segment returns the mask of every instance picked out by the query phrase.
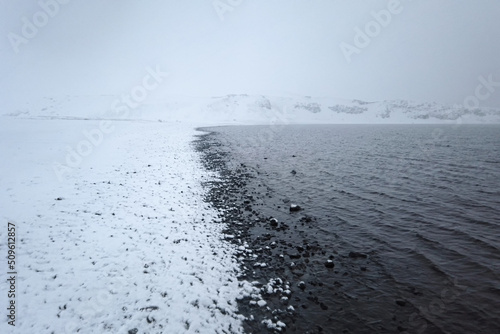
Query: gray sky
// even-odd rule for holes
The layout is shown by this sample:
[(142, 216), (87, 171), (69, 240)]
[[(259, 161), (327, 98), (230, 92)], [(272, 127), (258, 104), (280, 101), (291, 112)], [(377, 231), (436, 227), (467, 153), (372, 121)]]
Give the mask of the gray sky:
[[(119, 94), (140, 83), (148, 68), (157, 66), (171, 74), (155, 94), (178, 94), (198, 96), (212, 96), (233, 93), (328, 96), (369, 100), (404, 99), (452, 104), (462, 103), (467, 96), (474, 95), (480, 76), (499, 82), (481, 102), (481, 106), (500, 107), (500, 0), (467, 1), (463, 0), (401, 0), (397, 7), (397, 1), (275, 0), (141, 0), (68, 0), (57, 8), (50, 6), (53, 17), (44, 13), (40, 3), (52, 4), (57, 0), (25, 1), (0, 0), (0, 99), (5, 100), (34, 95), (87, 94)], [(357, 52), (346, 57), (340, 45), (355, 47), (356, 27), (371, 34), (368, 46), (358, 42)], [(371, 11), (387, 13), (390, 8), (393, 12), (390, 18), (378, 24)], [(38, 31), (27, 38), (24, 17), (31, 24), (38, 20)], [(226, 3), (226, 11), (216, 10), (213, 3)]]

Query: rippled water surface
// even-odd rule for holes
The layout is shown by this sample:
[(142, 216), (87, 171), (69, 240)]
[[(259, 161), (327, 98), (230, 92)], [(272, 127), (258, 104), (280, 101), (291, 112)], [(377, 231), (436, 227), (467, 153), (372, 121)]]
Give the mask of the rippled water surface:
[[(327, 303), (337, 306), (329, 315), (331, 323), (335, 323), (334, 316), (350, 318), (351, 325), (341, 323), (333, 329), (356, 328), (356, 323), (376, 324), (391, 316), (392, 309), (402, 308), (394, 300), (403, 300), (407, 315), (399, 330), (411, 333), (500, 333), (500, 127), (492, 125), (370, 125), (289, 125), (285, 126), (235, 126), (214, 128), (220, 139), (232, 152), (235, 164), (243, 163), (252, 168), (262, 183), (269, 187), (278, 203), (297, 203), (304, 209), (302, 213), (316, 218), (314, 228), (303, 231), (309, 238), (329, 247), (341, 256), (353, 250), (369, 255), (362, 269), (337, 266), (335, 281), (339, 282), (343, 271), (348, 272), (352, 287), (344, 280), (342, 293), (323, 296)], [(318, 264), (316, 276), (327, 284), (334, 278)]]

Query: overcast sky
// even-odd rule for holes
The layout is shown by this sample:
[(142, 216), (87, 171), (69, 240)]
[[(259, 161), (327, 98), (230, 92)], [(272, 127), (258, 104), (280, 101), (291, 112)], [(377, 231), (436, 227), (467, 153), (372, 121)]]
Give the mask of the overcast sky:
[[(401, 0), (399, 7), (395, 1), (275, 0), (136, 0), (68, 0), (57, 8), (53, 5), (55, 0), (27, 1), (0, 0), (0, 98), (5, 100), (32, 95), (91, 94), (117, 94), (127, 91), (142, 80), (148, 67), (158, 67), (170, 74), (157, 94), (178, 94), (198, 96), (211, 96), (235, 93), (286, 95), (292, 94), (362, 99), (367, 100), (406, 99), (418, 101), (433, 101), (450, 104), (463, 103), (465, 96), (474, 95), (480, 76), (500, 83), (500, 0), (423, 0), (419, 1)], [(488, 98), (481, 102), (482, 106), (500, 107), (500, 84), (496, 85)], [(390, 18), (382, 15), (382, 24), (377, 22), (372, 12), (392, 13)], [(357, 34), (367, 29), (369, 33), (369, 43)], [(35, 33), (25, 26), (38, 23)], [(41, 3), (52, 4), (43, 10)]]

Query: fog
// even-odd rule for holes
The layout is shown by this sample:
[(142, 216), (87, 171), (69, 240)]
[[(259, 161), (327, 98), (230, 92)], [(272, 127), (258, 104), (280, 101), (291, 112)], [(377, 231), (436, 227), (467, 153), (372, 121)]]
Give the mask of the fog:
[(475, 93), (482, 77), (491, 83), (481, 93), (489, 95), (480, 102), (483, 107), (500, 107), (500, 19), (500, 2), (494, 0), (474, 1), (434, 0), (412, 1), (325, 1), (208, 0), (174, 1), (148, 0), (70, 1), (66, 0), (16, 1), (1, 0), (0, 33), (3, 37), (0, 43), (0, 99), (5, 102), (23, 100), (31, 96), (118, 94), (139, 82), (148, 67), (158, 67), (169, 74), (168, 79), (154, 94), (161, 96), (176, 94), (192, 96), (215, 96), (233, 93), (277, 95), (307, 95), (369, 100), (402, 99), (453, 104), (463, 103), (465, 97)]

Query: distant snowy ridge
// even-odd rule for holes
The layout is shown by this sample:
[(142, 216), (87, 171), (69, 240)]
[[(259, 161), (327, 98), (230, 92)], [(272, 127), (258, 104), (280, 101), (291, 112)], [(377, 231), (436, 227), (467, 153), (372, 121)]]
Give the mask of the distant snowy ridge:
[(206, 98), (170, 96), (159, 99), (147, 100), (140, 104), (131, 103), (121, 97), (108, 95), (96, 96), (81, 96), (45, 97), (37, 101), (27, 102), (22, 107), (6, 108), (3, 115), (25, 118), (77, 118), (134, 119), (172, 121), (202, 121), (210, 123), (236, 124), (303, 123), (375, 123), (379, 124), (406, 123), (500, 123), (500, 109), (488, 108), (467, 108), (462, 105), (447, 106), (435, 103), (424, 103), (402, 100), (367, 102), (368, 101), (303, 96), (305, 97), (289, 97), (237, 94), (226, 95), (226, 96)]

